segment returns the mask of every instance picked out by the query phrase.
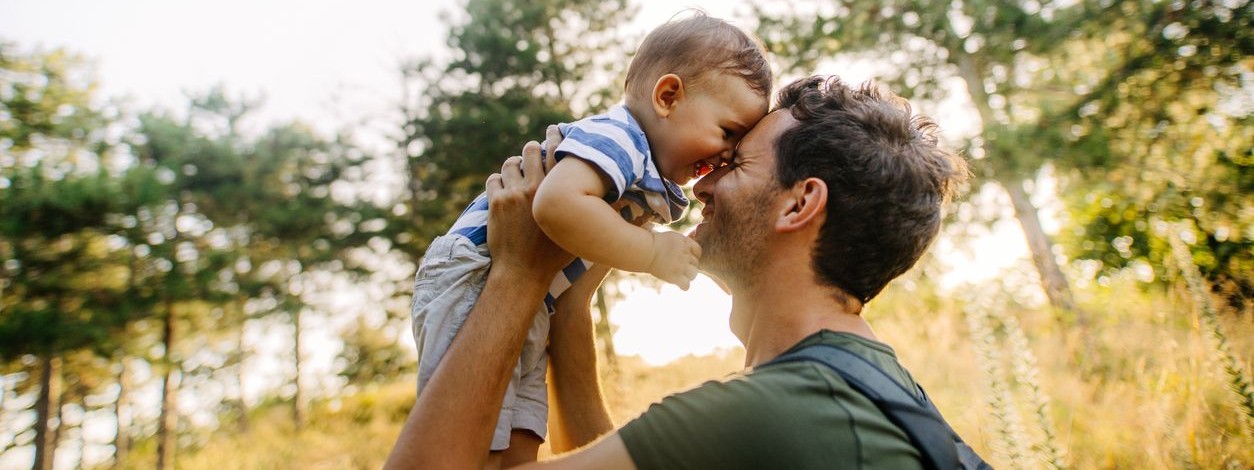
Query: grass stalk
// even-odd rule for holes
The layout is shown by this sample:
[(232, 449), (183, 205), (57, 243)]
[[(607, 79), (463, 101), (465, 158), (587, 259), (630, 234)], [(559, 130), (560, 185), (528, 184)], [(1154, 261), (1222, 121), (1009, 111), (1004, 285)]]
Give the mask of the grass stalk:
[(988, 407), (997, 424), (996, 432), (998, 445), (994, 446), (1004, 458), (1010, 468), (1024, 468), (1030, 466), (1030, 451), (1025, 445), (1027, 441), (1022, 422), (1004, 367), (1005, 361), (999, 347), (996, 333), (992, 325), (988, 314), (979, 306), (968, 308), (966, 317), (976, 351), (981, 358), (982, 370), (988, 392)]
[(1039, 377), (1040, 373), (1036, 358), (1029, 346), (1027, 338), (1017, 318), (1012, 315), (1002, 315), (1001, 320), (1007, 336), (1007, 346), (1016, 380), (1023, 388), (1030, 406), (1034, 414), (1042, 437), (1033, 447), (1049, 469), (1068, 469), (1064, 457), (1064, 452), (1059, 445), (1052, 418), (1049, 411), (1050, 399), (1041, 386)]
[(1180, 236), (1181, 231), (1190, 229), (1182, 224), (1177, 224), (1168, 237), (1172, 251), (1195, 307), (1200, 312), (1201, 322), (1209, 335), (1222, 366), (1236, 405), (1243, 415), (1244, 431), (1248, 439), (1254, 440), (1254, 389), (1243, 367), (1230, 350), (1215, 308), (1206, 289), (1205, 284), (1188, 247)]

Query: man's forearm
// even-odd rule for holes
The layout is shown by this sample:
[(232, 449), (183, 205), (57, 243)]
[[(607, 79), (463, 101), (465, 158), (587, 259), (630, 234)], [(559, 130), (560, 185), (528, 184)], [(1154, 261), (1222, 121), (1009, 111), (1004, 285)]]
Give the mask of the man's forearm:
[(418, 468), (481, 468), (488, 453), (493, 432), (513, 368), (520, 355), (528, 327), (547, 290), (547, 282), (501, 269), (493, 269), (489, 274), (486, 286), (410, 414), (385, 467), (389, 469)]
[(597, 371), (597, 355), (589, 305), (592, 296), (609, 270), (608, 266), (596, 265), (565, 292), (555, 305), (556, 312), (551, 320), (549, 385), (553, 422), (550, 443), (555, 454), (585, 446), (600, 436), (613, 430), (613, 425), (605, 405)]

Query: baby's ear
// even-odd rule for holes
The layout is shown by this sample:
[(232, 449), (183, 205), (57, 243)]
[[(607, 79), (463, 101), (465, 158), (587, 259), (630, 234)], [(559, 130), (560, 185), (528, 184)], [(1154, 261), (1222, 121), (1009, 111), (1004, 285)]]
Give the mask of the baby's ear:
[(665, 74), (656, 81), (652, 96), (652, 103), (655, 111), (660, 118), (666, 118), (674, 111), (676, 104), (684, 98), (685, 92), (685, 86), (681, 78), (674, 74)]

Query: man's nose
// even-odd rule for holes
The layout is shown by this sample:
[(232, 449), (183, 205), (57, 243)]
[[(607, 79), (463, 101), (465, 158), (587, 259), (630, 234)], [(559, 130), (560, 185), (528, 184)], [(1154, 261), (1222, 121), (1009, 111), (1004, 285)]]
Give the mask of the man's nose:
[(715, 169), (697, 181), (693, 187), (694, 195), (703, 203), (705, 203), (712, 197), (713, 187), (718, 180), (726, 173), (726, 167), (720, 167)]

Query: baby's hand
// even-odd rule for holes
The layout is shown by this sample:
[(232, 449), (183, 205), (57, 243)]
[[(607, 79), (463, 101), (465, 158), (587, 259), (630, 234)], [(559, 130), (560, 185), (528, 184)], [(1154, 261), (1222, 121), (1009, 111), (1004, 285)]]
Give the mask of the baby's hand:
[(697, 262), (701, 254), (701, 247), (693, 240), (677, 232), (651, 232), (653, 239), (653, 253), (648, 272), (653, 275), (663, 280), (674, 284), (686, 291), (689, 287), (690, 282), (695, 278), (698, 270)]

